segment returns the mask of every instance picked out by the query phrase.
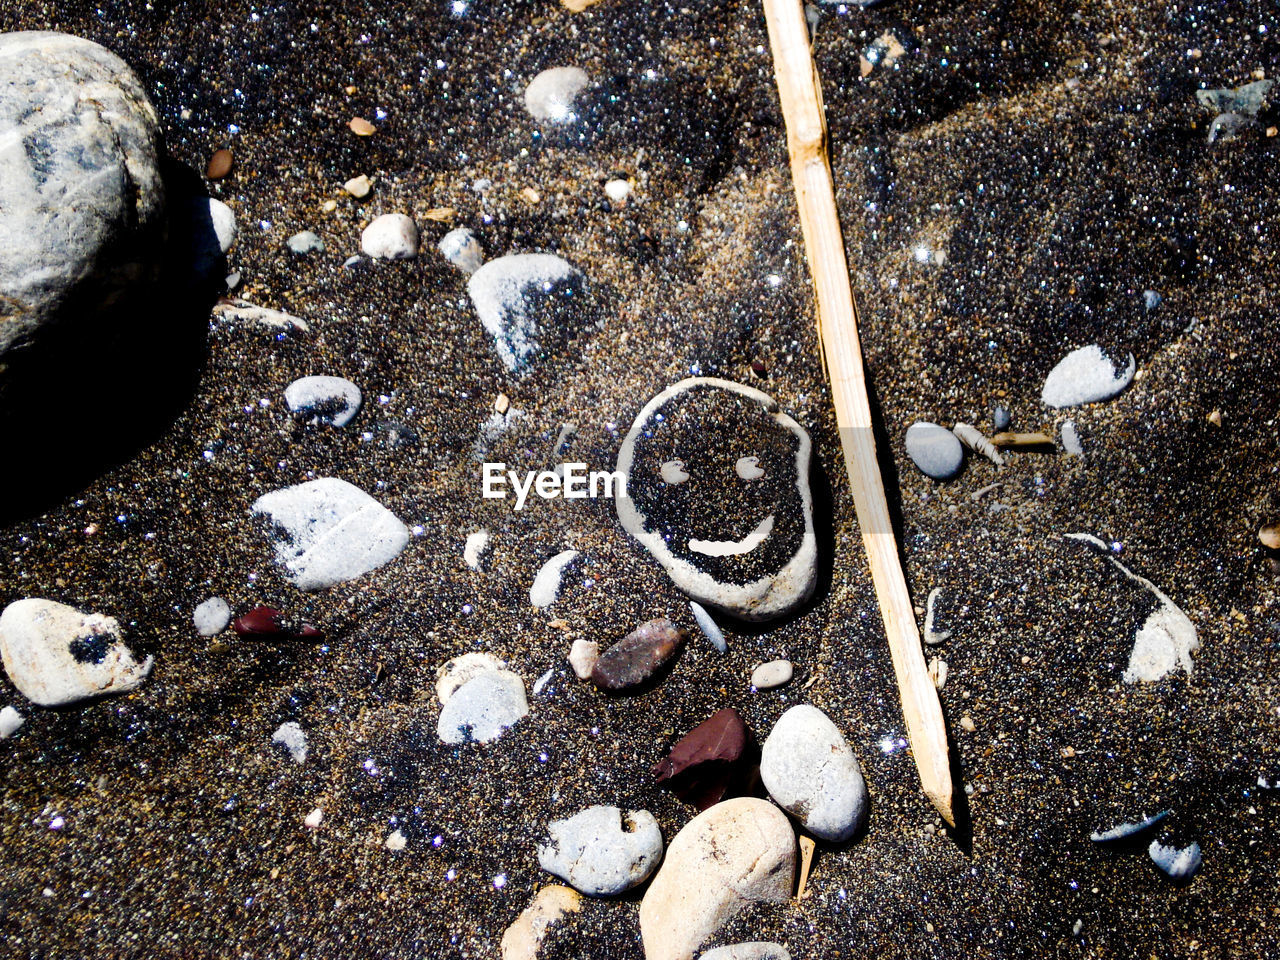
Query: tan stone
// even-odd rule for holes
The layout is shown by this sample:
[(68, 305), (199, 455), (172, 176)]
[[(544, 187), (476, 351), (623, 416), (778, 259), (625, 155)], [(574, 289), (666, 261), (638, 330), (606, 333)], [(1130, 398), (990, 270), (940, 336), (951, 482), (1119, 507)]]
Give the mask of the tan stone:
[(500, 944), (502, 960), (534, 960), (549, 927), (568, 914), (581, 911), (582, 897), (575, 891), (563, 885), (551, 885), (539, 890), (529, 905), (505, 931)]
[(740, 798), (718, 803), (690, 821), (670, 844), (663, 864), (640, 905), (640, 926), (647, 960), (691, 960), (696, 949), (753, 901), (784, 903), (793, 891), (797, 845), (788, 817), (774, 804), (757, 798)]

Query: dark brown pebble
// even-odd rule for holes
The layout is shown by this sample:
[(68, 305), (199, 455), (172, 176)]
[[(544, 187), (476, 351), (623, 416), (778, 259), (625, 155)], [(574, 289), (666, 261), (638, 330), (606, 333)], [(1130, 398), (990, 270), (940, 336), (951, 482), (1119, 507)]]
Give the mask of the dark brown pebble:
[(751, 738), (743, 717), (734, 708), (725, 708), (718, 711), (675, 744), (666, 758), (653, 767), (652, 773), (659, 783), (665, 782), (679, 797), (703, 810), (722, 800), (730, 792), (744, 792), (752, 774)]
[(222, 179), (230, 173), (233, 165), (233, 157), (231, 151), (227, 149), (219, 149), (212, 154), (207, 166), (206, 173), (207, 178), (214, 180)]
[(310, 624), (289, 618), (281, 611), (272, 607), (263, 605), (255, 608), (233, 621), (232, 628), (237, 635), (242, 636), (266, 638), (317, 639), (322, 636), (322, 632)]
[(767, 371), (765, 363), (762, 360), (756, 359), (751, 362), (751, 371), (758, 377), (764, 377)]
[(658, 618), (645, 623), (606, 650), (599, 658), (591, 674), (591, 680), (599, 689), (614, 693), (623, 692), (643, 685), (677, 654), (686, 639), (686, 634), (666, 618)]

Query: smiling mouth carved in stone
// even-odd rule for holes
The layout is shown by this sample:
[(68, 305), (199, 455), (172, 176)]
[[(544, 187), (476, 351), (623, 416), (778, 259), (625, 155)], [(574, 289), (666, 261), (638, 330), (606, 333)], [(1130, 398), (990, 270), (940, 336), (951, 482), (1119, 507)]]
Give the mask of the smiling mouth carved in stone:
[(752, 531), (741, 540), (729, 541), (702, 540), (690, 538), (687, 545), (691, 551), (714, 557), (719, 557), (746, 554), (757, 548), (771, 534), (774, 523), (774, 514), (770, 514)]

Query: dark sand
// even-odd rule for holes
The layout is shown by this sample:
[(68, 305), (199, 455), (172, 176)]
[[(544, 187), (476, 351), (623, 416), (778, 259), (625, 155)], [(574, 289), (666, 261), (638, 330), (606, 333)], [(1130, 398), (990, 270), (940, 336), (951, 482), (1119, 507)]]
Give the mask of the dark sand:
[[(824, 9), (816, 37), (869, 375), (884, 426), (908, 579), (918, 604), (937, 585), (951, 676), (942, 694), (971, 828), (949, 836), (921, 793), (908, 750), (881, 751), (904, 731), (829, 409), (762, 16), (757, 3), (654, 4), (611, 0), (576, 16), (551, 3), (475, 3), (459, 18), (443, 3), (224, 3), (0, 0), (0, 27), (63, 29), (105, 43), (137, 69), (161, 114), (171, 156), (200, 171), (215, 148), (232, 148), (237, 169), (212, 190), (237, 211), (243, 298), (307, 318), (306, 336), (210, 320), (206, 348), (170, 360), (195, 386), (150, 410), (140, 450), (122, 424), (70, 487), (49, 485), (0, 530), (0, 603), (38, 595), (118, 617), (135, 652), (157, 656), (153, 678), (130, 696), (51, 712), (1, 687), (28, 723), (1, 751), (0, 955), (18, 957), (495, 957), (502, 932), (544, 883), (532, 846), (544, 822), (598, 801), (652, 809), (669, 841), (694, 811), (650, 782), (648, 770), (674, 740), (722, 706), (736, 706), (761, 738), (786, 706), (810, 700), (835, 718), (865, 765), (873, 806), (867, 833), (841, 849), (821, 847), (805, 901), (744, 916), (721, 939), (779, 939), (798, 957), (1259, 957), (1277, 954), (1277, 802), (1256, 780), (1280, 775), (1277, 584), (1254, 533), (1276, 517), (1278, 138), (1251, 135), (1211, 146), (1193, 91), (1280, 73), (1280, 17), (1271, 3), (886, 3), (869, 11)], [(768, 630), (730, 627), (727, 657), (696, 637), (664, 683), (641, 697), (611, 701), (574, 679), (563, 658), (574, 635), (611, 641), (653, 616), (692, 621), (670, 580), (621, 532), (608, 501), (485, 502), (471, 448), (499, 390), (522, 412), (490, 458), (549, 467), (561, 423), (579, 424), (572, 456), (608, 467), (635, 413), (656, 391), (695, 370), (749, 383), (758, 357), (770, 371), (759, 384), (814, 435), (825, 573), (815, 602)], [(601, 326), (519, 383), (505, 376), (452, 268), (430, 249), (447, 228), (424, 214), (448, 205), (489, 253), (556, 250), (588, 273)], [(393, 564), (341, 587), (303, 596), (279, 576), (247, 506), (263, 492), (325, 474), (352, 480), (423, 531)], [(938, 486), (910, 466), (901, 437), (914, 418), (989, 426), (992, 404), (1006, 401), (1018, 429), (1057, 429), (1038, 397), (1044, 375), (1067, 350), (1097, 340), (1133, 351), (1143, 377), (1118, 400), (1073, 411), (1088, 454), (1013, 453), (1003, 471), (973, 457), (958, 480)], [(446, 749), (435, 737), (434, 670), (449, 657), (477, 649), (501, 655), (528, 683), (555, 668), (527, 718), (495, 744)], [(1102, 560), (1059, 536), (1076, 530), (1124, 543), (1121, 559), (1169, 594), (1200, 629), (1194, 673), (1131, 687), (1119, 678), (1152, 600)], [(263, 601), (303, 614), (329, 634), (324, 645), (201, 640), (190, 623), (193, 606), (215, 594), (242, 611)], [(576, 63), (612, 93), (573, 131), (536, 138), (520, 94), (536, 71)], [(1165, 808), (1175, 811), (1164, 839), (1201, 842), (1205, 864), (1190, 885), (1176, 887), (1137, 851), (1100, 851), (1088, 833)], [(592, 903), (548, 939), (545, 957), (641, 958), (635, 900)], [(347, 375), (365, 390), (366, 408), (346, 430), (301, 429), (286, 415), (283, 386), (308, 373)], [(344, 271), (365, 221), (392, 210), (416, 216), (426, 247), (417, 261)], [(568, 544), (585, 552), (552, 609), (532, 610), (526, 592), (541, 562)], [(859, 55), (887, 28), (908, 47), (897, 68), (859, 77)], [(750, 667), (779, 655), (796, 662), (798, 679), (780, 692), (752, 694)], [(301, 767), (269, 743), (285, 719), (308, 729), (313, 753)], [(463, 565), (462, 538), (481, 524), (495, 536), (490, 571)], [(611, 210), (601, 185), (615, 171), (637, 178), (633, 203)], [(114, 369), (93, 383), (56, 384), (110, 410)], [(300, 260), (283, 243), (301, 228), (319, 232), (329, 251)], [(50, 448), (83, 440), (75, 410), (42, 435)], [(340, 183), (363, 171), (378, 181), (364, 202), (341, 195)], [(5, 452), (6, 473), (45, 453), (39, 442)], [(119, 373), (147, 396), (161, 364)], [(357, 113), (380, 127), (360, 140), (345, 125)], [(410, 839), (400, 854), (381, 845), (396, 826)], [(326, 817), (314, 834), (301, 821), (317, 805)]]

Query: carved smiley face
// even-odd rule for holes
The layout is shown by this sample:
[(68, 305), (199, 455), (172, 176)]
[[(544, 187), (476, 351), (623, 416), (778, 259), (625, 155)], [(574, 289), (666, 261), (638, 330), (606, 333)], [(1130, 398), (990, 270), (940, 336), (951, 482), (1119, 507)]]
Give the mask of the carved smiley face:
[(652, 399), (637, 418), (620, 451), (617, 469), (627, 474), (627, 497), (616, 501), (621, 524), (661, 562), (678, 585), (693, 598), (748, 619), (762, 619), (778, 615), (805, 600), (813, 588), (815, 552), (811, 499), (808, 483), (810, 444), (808, 434), (767, 395), (752, 388), (713, 378), (696, 378), (679, 382)]

